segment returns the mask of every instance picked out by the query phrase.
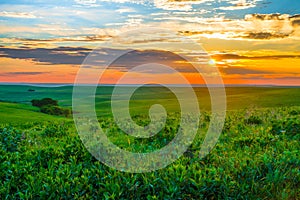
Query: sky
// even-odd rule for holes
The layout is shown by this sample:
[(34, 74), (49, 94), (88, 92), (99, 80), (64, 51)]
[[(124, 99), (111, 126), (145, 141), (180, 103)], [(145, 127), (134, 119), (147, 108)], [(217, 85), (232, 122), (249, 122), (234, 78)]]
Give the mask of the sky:
[[(11, 1), (1, 0), (0, 5), (0, 82), (19, 83), (74, 83), (80, 70), (85, 76), (85, 83), (89, 83), (95, 75), (100, 76), (99, 83), (114, 84), (127, 73), (125, 84), (136, 84), (149, 80), (161, 81), (167, 84), (179, 84), (177, 75), (181, 74), (192, 84), (214, 83), (215, 77), (219, 76), (225, 84), (286, 85), (293, 85), (300, 86), (300, 0), (294, 0), (54, 0), (50, 1), (34, 0), (19, 0)], [(157, 71), (147, 63), (156, 63), (168, 66), (177, 71), (169, 71), (164, 68)], [(134, 66), (144, 65), (137, 71)]]

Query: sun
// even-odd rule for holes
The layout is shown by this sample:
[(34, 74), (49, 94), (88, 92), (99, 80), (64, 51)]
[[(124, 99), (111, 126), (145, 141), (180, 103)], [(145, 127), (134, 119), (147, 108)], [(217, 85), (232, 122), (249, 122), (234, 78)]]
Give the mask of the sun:
[(215, 65), (216, 63), (215, 59), (210, 59), (208, 62), (209, 65)]

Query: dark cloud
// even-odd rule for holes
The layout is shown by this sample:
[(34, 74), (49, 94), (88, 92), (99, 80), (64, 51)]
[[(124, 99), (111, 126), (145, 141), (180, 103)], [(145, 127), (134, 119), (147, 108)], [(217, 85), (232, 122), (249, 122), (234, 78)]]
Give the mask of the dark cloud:
[(293, 20), (294, 19), (300, 19), (300, 14), (298, 14), (288, 17)]
[[(209, 34), (213, 34), (216, 32), (214, 31), (190, 31), (186, 30), (188, 31), (179, 31), (177, 32), (181, 35), (191, 36), (194, 35)], [(221, 33), (223, 33), (222, 31)]]
[(246, 21), (259, 20), (285, 20), (287, 19), (287, 15), (279, 14), (280, 13), (264, 14), (259, 14), (255, 13), (257, 14), (250, 14), (246, 15), (245, 19)]
[(61, 47), (49, 49), (45, 48), (10, 48), (0, 47), (0, 57), (4, 57), (20, 59), (31, 59), (35, 61), (46, 65), (65, 64), (77, 65), (81, 65), (86, 57), (93, 51), (95, 58), (90, 58), (91, 62), (87, 65), (100, 65), (102, 60), (111, 60), (115, 55), (119, 55), (121, 53), (125, 50), (105, 48), (95, 50), (81, 47)]
[(4, 73), (0, 74), (0, 76), (4, 76), (19, 75), (37, 75), (46, 74), (49, 72), (6, 72), (8, 73)]
[(17, 48), (19, 49), (1, 47), (0, 50), (1, 54), (0, 57), (5, 57), (21, 59), (32, 59), (35, 61), (47, 64), (81, 64), (85, 58), (91, 50), (90, 49), (78, 47), (79, 48), (67, 47), (60, 47), (51, 49), (41, 48)]
[(244, 59), (261, 60), (269, 59), (273, 60), (275, 59), (292, 58), (300, 58), (300, 55), (277, 55), (267, 56), (269, 55), (263, 56), (245, 56), (236, 54), (224, 53), (222, 54), (215, 54), (210, 56), (213, 58), (213, 59), (221, 61), (222, 60), (226, 60), (231, 59), (229, 60), (240, 59)]
[[(94, 50), (86, 48), (74, 47), (60, 47), (51, 49), (41, 48), (17, 48), (19, 49), (0, 47), (0, 57), (6, 57), (18, 59), (33, 59), (34, 61), (42, 63), (46, 65), (65, 64), (77, 65), (81, 65), (89, 54), (93, 52), (89, 58), (89, 60), (84, 63), (83, 68), (97, 68), (105, 66), (110, 60), (114, 60), (109, 67), (111, 69), (115, 69), (119, 71), (127, 71), (135, 67), (140, 65), (152, 63), (156, 63), (166, 65), (171, 67), (177, 71), (182, 72), (196, 72), (196, 70), (190, 63), (185, 60), (180, 56), (174, 53), (168, 51), (152, 50), (134, 50), (130, 51), (123, 55), (124, 50), (116, 49), (105, 48)], [(199, 54), (198, 57), (208, 61), (208, 57), (207, 54)], [(151, 70), (145, 69), (143, 73), (151, 73)], [(123, 56), (116, 57), (121, 54)]]
[(298, 20), (294, 20), (292, 21), (292, 25), (295, 27), (300, 26), (300, 19)]
[(80, 67), (88, 69), (93, 69), (95, 67), (88, 65), (83, 65)]
[[(167, 51), (149, 50), (141, 51), (133, 50), (135, 51), (131, 51), (120, 57), (112, 63), (108, 68), (117, 69), (122, 71), (126, 71), (132, 69), (133, 67), (145, 64), (154, 63), (162, 64), (171, 67), (177, 71), (182, 72), (197, 72), (193, 65), (191, 64), (187, 61), (177, 54)], [(151, 71), (151, 69), (147, 69), (145, 68), (143, 72), (146, 73), (158, 73), (156, 72)], [(162, 73), (170, 73), (170, 71), (165, 71), (163, 72), (159, 72)]]
[(246, 76), (244, 77), (243, 75), (242, 79), (247, 80), (273, 80), (271, 79), (276, 80), (300, 80), (300, 77), (298, 76), (290, 75), (292, 76), (275, 76), (271, 78), (272, 77), (266, 77), (266, 75), (262, 74), (260, 75)]
[(25, 42), (78, 42), (90, 42), (105, 41), (113, 37), (112, 35), (87, 35), (85, 36), (81, 36), (75, 37), (77, 36), (71, 37), (64, 37), (58, 38), (40, 39), (22, 38), (14, 38), (18, 41)]
[(300, 26), (300, 14), (292, 16), (289, 18), (293, 26), (294, 27), (296, 27)]
[(282, 38), (289, 37), (290, 35), (290, 33), (278, 33), (262, 32), (249, 32), (251, 33), (247, 33), (247, 35), (243, 36), (243, 38), (254, 39), (271, 39)]
[(242, 67), (229, 66), (225, 68), (219, 68), (220, 71), (224, 74), (238, 74), (242, 75), (257, 74), (269, 74), (273, 72), (261, 70), (249, 69)]

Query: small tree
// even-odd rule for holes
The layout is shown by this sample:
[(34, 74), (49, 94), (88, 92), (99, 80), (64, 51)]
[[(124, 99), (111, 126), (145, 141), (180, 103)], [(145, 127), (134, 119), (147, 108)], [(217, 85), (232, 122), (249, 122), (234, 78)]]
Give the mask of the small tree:
[(66, 117), (70, 116), (71, 112), (68, 108), (62, 108), (58, 106), (42, 106), (41, 108), (41, 112), (52, 115), (64, 116)]
[(52, 115), (64, 116), (67, 117), (71, 115), (72, 114), (71, 110), (67, 108), (63, 108), (58, 106), (58, 101), (50, 98), (44, 98), (40, 100), (33, 99), (31, 102), (33, 106), (39, 107), (41, 112), (44, 113)]
[(32, 101), (31, 100), (32, 106), (40, 107), (40, 108), (44, 106), (58, 106), (58, 101), (56, 100), (54, 100), (50, 98), (44, 98), (40, 100), (34, 99)]

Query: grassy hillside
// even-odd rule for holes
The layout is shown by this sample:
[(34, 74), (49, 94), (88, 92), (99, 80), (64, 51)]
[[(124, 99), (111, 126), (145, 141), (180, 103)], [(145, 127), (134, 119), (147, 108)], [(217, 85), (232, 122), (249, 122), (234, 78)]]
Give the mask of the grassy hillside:
[[(254, 107), (263, 108), (283, 106), (300, 106), (300, 88), (298, 87), (291, 88), (281, 87), (226, 87), (227, 103), (227, 110), (233, 110), (244, 109)], [(71, 107), (72, 103), (72, 86), (54, 87), (41, 87), (17, 85), (0, 85), (0, 101), (18, 102), (19, 103), (30, 104), (31, 99), (40, 99), (48, 97), (58, 100), (60, 105), (63, 106)], [(168, 89), (160, 87), (142, 87), (135, 92), (131, 99), (130, 106), (132, 107), (132, 111), (136, 113), (144, 113), (148, 112), (148, 107), (153, 104), (158, 103), (162, 104), (170, 111), (179, 111), (178, 102), (174, 94)], [(100, 116), (107, 115), (111, 115), (110, 109), (111, 103), (111, 95), (114, 88), (111, 86), (102, 86), (97, 88), (95, 98), (97, 114)], [(210, 110), (210, 97), (207, 88), (198, 87), (194, 89), (198, 97), (199, 103), (201, 110)], [(124, 93), (128, 89), (124, 86)], [(30, 89), (35, 91), (29, 91)]]
[(0, 123), (23, 124), (21, 123), (32, 122), (40, 122), (57, 120), (61, 119), (65, 119), (65, 118), (54, 116), (49, 115), (39, 112), (39, 108), (24, 104), (12, 103), (0, 102)]
[[(226, 88), (228, 100), (228, 110), (223, 130), (218, 142), (209, 155), (203, 158), (199, 156), (200, 148), (210, 121), (210, 113), (202, 110), (209, 110), (210, 105), (208, 91), (204, 88), (196, 88), (202, 113), (199, 126), (200, 128), (191, 146), (178, 160), (163, 169), (147, 173), (132, 173), (120, 172), (105, 165), (96, 159), (87, 151), (78, 135), (74, 124), (71, 118), (57, 117), (40, 113), (37, 108), (30, 105), (30, 100), (50, 97), (59, 100), (61, 106), (71, 106), (71, 97), (72, 87), (46, 88), (34, 87), (34, 92), (29, 92), (33, 87), (25, 86), (0, 86), (0, 100), (21, 102), (23, 104), (0, 102), (0, 199), (288, 199), (298, 199), (300, 195), (300, 120), (300, 88), (262, 88), (256, 87)], [(98, 88), (96, 98), (97, 114), (104, 117), (99, 118), (99, 123), (111, 142), (123, 149), (133, 152), (148, 152), (164, 147), (173, 139), (178, 130), (179, 120), (178, 113), (174, 113), (178, 108), (178, 101), (174, 100), (174, 95), (164, 88), (141, 88), (131, 98), (131, 110), (137, 123), (144, 125), (149, 122), (147, 114), (149, 107), (155, 103), (162, 103), (169, 112), (169, 117), (165, 126), (158, 134), (148, 139), (133, 138), (120, 130), (110, 115), (110, 98), (113, 87)]]
[(267, 108), (287, 106), (300, 106), (300, 87), (289, 87), (291, 88), (285, 87), (230, 87), (226, 89), (228, 105), (228, 109), (231, 110), (242, 109), (252, 107), (254, 106), (260, 108)]

